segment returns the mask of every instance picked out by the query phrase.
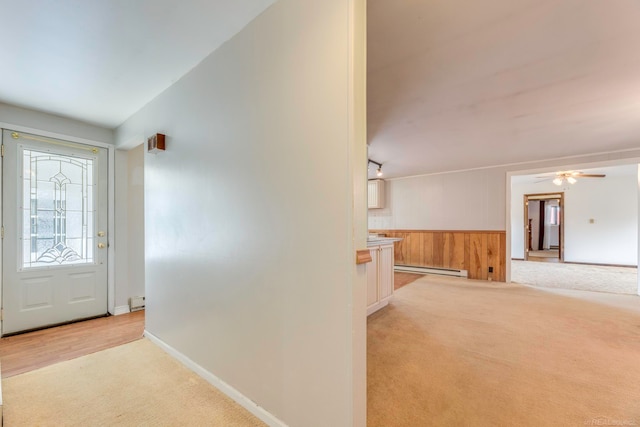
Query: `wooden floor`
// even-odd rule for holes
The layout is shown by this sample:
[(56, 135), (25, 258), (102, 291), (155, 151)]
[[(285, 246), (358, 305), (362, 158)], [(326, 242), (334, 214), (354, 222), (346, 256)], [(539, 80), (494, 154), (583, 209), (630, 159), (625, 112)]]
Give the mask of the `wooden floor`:
[(556, 257), (540, 257), (529, 255), (528, 260), (526, 261), (537, 262), (560, 263), (561, 261)]
[(394, 272), (394, 291), (424, 276), (423, 274), (418, 274), (402, 272)]
[(144, 310), (122, 315), (100, 318), (13, 336), (0, 339), (0, 359), (3, 379), (9, 377), (56, 363), (85, 355), (133, 341), (142, 337), (144, 330)]

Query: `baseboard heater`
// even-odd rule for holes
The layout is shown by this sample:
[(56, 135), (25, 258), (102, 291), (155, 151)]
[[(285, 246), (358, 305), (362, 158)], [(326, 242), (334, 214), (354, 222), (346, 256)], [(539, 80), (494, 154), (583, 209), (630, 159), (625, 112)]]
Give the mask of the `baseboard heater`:
[(130, 310), (131, 312), (145, 309), (145, 297), (143, 296), (134, 296), (129, 299)]
[(431, 267), (422, 267), (399, 265), (394, 265), (394, 271), (405, 272), (409, 272), (423, 274), (431, 274), (460, 277), (468, 278), (468, 270), (463, 270), (451, 269)]

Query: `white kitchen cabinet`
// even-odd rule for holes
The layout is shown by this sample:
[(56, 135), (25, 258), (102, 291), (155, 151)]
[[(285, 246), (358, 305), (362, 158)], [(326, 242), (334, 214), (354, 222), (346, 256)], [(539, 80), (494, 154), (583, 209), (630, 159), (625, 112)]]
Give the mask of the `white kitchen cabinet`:
[(380, 179), (373, 180), (368, 180), (368, 208), (372, 209), (377, 208), (384, 208), (385, 198), (385, 181)]
[(367, 316), (378, 310), (386, 306), (393, 295), (394, 289), (394, 248), (393, 244), (381, 244), (379, 245), (369, 245), (369, 247), (373, 261), (367, 264)]

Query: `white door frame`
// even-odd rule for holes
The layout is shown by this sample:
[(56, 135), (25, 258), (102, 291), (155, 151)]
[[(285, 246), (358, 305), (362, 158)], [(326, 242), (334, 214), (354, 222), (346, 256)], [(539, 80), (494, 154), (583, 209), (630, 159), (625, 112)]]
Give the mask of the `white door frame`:
[[(115, 194), (115, 145), (79, 137), (47, 131), (36, 128), (8, 123), (4, 122), (0, 122), (0, 129), (7, 129), (52, 138), (70, 141), (83, 144), (96, 146), (107, 150), (108, 162), (108, 232), (107, 275), (107, 292), (108, 312), (113, 315), (115, 307), (115, 262), (114, 244), (115, 228), (115, 212), (114, 208)], [(3, 284), (1, 283), (2, 271), (2, 259), (0, 250), (0, 301), (2, 301), (2, 296)], [(3, 207), (0, 200), (0, 213)], [(0, 320), (0, 331), (2, 325)], [(0, 166), (0, 173), (3, 171)], [(0, 184), (2, 178), (0, 174)]]

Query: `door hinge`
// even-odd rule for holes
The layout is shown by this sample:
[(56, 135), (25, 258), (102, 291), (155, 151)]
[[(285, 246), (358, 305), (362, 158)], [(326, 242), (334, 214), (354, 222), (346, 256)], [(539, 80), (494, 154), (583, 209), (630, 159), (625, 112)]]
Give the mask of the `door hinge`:
[(3, 319), (3, 316), (4, 310), (2, 309), (0, 309), (0, 321), (4, 320)]
[(5, 148), (3, 143), (0, 147), (0, 156), (4, 157), (5, 153)]
[(3, 239), (4, 239), (4, 226), (1, 226), (0, 229), (0, 238)]

